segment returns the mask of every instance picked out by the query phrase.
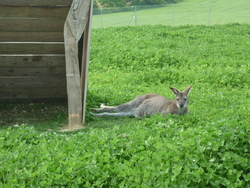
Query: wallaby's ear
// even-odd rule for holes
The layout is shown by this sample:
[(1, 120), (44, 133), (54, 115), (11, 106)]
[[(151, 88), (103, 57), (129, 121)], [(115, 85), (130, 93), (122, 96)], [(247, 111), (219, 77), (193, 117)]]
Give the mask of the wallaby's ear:
[(181, 92), (175, 88), (170, 87), (170, 88), (175, 95), (179, 94)]
[(183, 92), (187, 94), (189, 93), (192, 87), (192, 85), (191, 85), (187, 87)]

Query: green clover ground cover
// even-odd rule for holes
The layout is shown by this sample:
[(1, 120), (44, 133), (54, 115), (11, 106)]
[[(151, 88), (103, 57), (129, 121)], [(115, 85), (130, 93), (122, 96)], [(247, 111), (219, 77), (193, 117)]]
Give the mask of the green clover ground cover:
[(250, 138), (249, 127), (250, 111), (249, 107), (250, 99), (250, 50), (250, 25), (231, 24), (212, 26), (181, 26), (175, 27), (161, 26), (123, 27), (92, 30), (91, 59), (89, 74), (89, 91), (87, 108), (96, 107), (103, 102), (109, 105), (116, 105), (132, 99), (137, 95), (152, 92), (161, 94), (169, 98), (175, 97), (168, 88), (169, 85), (182, 90), (192, 83), (193, 88), (190, 94), (190, 113), (184, 116), (169, 115), (164, 117), (159, 114), (141, 119), (131, 118), (92, 118), (87, 110), (87, 129), (71, 133), (39, 132), (35, 128), (24, 126), (0, 130), (0, 187), (165, 187), (250, 187)]

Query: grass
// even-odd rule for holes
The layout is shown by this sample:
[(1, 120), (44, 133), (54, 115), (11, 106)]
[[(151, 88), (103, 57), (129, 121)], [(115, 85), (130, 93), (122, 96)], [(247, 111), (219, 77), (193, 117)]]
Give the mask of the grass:
[(236, 1), (232, 0), (207, 0), (203, 1), (193, 0), (184, 0), (183, 2), (176, 4), (158, 8), (155, 6), (150, 9), (140, 10), (136, 11), (136, 18), (133, 22), (133, 17), (135, 14), (133, 9), (129, 12), (113, 13), (93, 16), (93, 28), (116, 26), (141, 25), (154, 25), (159, 24), (176, 26), (179, 25), (212, 25), (216, 24), (239, 23), (250, 23), (250, 16), (249, 12), (250, 6), (250, 2), (246, 0), (240, 0)]
[[(9, 112), (23, 112), (19, 115), (28, 119), (28, 113), (37, 119), (44, 118), (45, 122), (27, 122), (22, 126), (5, 127), (0, 132), (0, 187), (151, 187), (223, 187), (234, 188), (249, 187), (250, 183), (249, 137), (250, 101), (250, 55), (249, 24), (230, 24), (224, 25), (206, 26), (202, 25), (173, 27), (164, 25), (129, 27), (111, 27), (103, 29), (93, 29), (92, 34), (91, 53), (89, 71), (89, 81), (87, 101), (87, 121), (85, 129), (67, 133), (54, 131), (67, 121), (66, 110), (66, 104), (52, 104), (48, 106), (44, 104), (27, 104), (29, 106), (1, 105), (1, 111), (6, 115), (1, 117), (11, 116)], [(128, 101), (141, 94), (150, 93), (158, 93), (169, 98), (174, 98), (168, 86), (184, 89), (192, 83), (193, 88), (189, 95), (189, 113), (183, 116), (171, 115), (164, 116), (157, 114), (151, 117), (135, 118), (93, 118), (90, 114), (90, 108), (99, 106), (103, 102), (109, 105), (117, 105)], [(7, 118), (7, 123), (11, 123), (12, 118)], [(48, 127), (55, 128), (48, 132)]]
[[(194, 87), (190, 95), (190, 109), (192, 113), (197, 114), (201, 113), (211, 117), (216, 115), (219, 107), (224, 113), (223, 107), (226, 111), (228, 104), (231, 112), (235, 106), (242, 106), (238, 99), (249, 100), (249, 93), (248, 89), (249, 79), (249, 55), (248, 51), (250, 44), (248, 39), (249, 35), (249, 25), (240, 26), (236, 24), (234, 25), (210, 27), (197, 26), (165, 27), (167, 26), (144, 27), (108, 28), (104, 30), (100, 29), (92, 31), (94, 37), (92, 41), (96, 46), (92, 49), (92, 58), (90, 66), (89, 83), (89, 106), (97, 106), (104, 102), (108, 105), (117, 105), (128, 101), (141, 94), (150, 93), (157, 93), (172, 98), (174, 97), (168, 87), (170, 86), (182, 89), (193, 83)], [(235, 117), (232, 113), (228, 118)], [(250, 116), (246, 112), (245, 116)]]

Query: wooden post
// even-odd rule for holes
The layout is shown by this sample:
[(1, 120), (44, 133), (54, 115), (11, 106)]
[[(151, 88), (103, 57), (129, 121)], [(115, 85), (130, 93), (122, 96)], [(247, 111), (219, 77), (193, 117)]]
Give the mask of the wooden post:
[(85, 115), (86, 103), (87, 91), (88, 73), (89, 58), (90, 52), (90, 41), (92, 22), (93, 5), (93, 1), (91, 1), (90, 9), (89, 13), (89, 17), (86, 28), (84, 33), (83, 40), (83, 45), (82, 58), (82, 62), (81, 79), (82, 92), (83, 106), (83, 114), (82, 118), (83, 120), (83, 124), (85, 121)]
[[(84, 86), (84, 91), (86, 91), (87, 69), (86, 67), (85, 71), (81, 74), (85, 74), (84, 85), (82, 86), (81, 77), (79, 68), (78, 51), (78, 43), (86, 28), (87, 28), (86, 34), (89, 39), (89, 29), (91, 28), (86, 27), (90, 20), (92, 9), (92, 0), (74, 0), (72, 4), (65, 23), (64, 28), (65, 51), (66, 67), (67, 87), (68, 101), (69, 123), (69, 129), (77, 129), (83, 127), (83, 119), (85, 112), (85, 106), (86, 94), (83, 98), (83, 91), (82, 87)], [(88, 67), (87, 66), (89, 55), (85, 54), (82, 58), (85, 65), (82, 66)], [(85, 46), (86, 53), (89, 53), (89, 40), (87, 40)]]

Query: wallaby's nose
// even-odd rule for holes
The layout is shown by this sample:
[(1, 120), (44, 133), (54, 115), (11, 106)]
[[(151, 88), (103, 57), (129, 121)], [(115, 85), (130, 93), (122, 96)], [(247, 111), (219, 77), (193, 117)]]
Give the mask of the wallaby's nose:
[(180, 108), (183, 108), (184, 106), (184, 104), (180, 104)]

